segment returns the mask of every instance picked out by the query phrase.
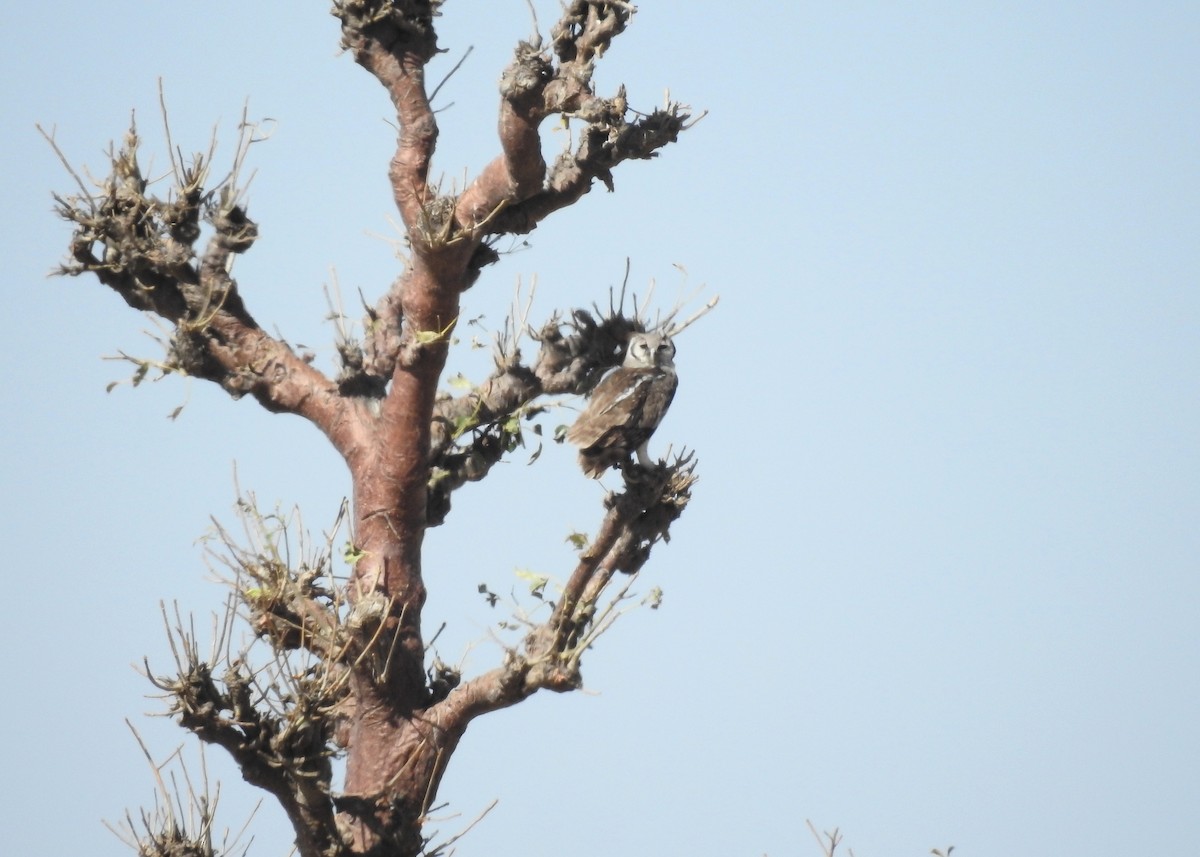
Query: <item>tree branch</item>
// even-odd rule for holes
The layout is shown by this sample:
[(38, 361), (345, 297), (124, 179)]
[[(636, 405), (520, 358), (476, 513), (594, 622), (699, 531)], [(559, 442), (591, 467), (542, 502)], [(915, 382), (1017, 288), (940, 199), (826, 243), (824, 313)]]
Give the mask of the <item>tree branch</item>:
[(541, 689), (563, 692), (581, 687), (580, 660), (600, 630), (594, 627), (597, 605), (615, 573), (636, 574), (644, 565), (655, 542), (669, 539), (669, 528), (688, 504), (696, 478), (694, 458), (689, 454), (654, 470), (625, 471), (626, 490), (606, 499), (606, 513), (594, 540), (583, 552), (549, 619), (526, 635), (522, 651), (508, 650), (503, 665), (453, 688), (445, 698), (430, 709), (430, 718), (451, 736), (459, 735), (476, 716), (516, 704)]
[[(689, 119), (687, 109), (676, 102), (630, 123), (624, 119), (629, 107), (623, 86), (613, 98), (599, 98), (591, 85), (595, 62), (629, 23), (636, 9), (630, 4), (608, 0), (575, 0), (564, 5), (562, 16), (552, 29), (550, 50), (544, 49), (540, 36), (518, 44), (514, 59), (502, 75), (498, 134), (502, 150), (458, 199), (456, 219), (461, 227), (482, 236), (527, 233), (552, 212), (576, 202), (598, 178), (612, 191), (611, 170), (622, 160), (653, 157), (657, 149), (675, 141)], [(584, 122), (580, 145), (574, 153), (563, 152), (548, 176), (537, 129), (545, 118), (555, 114)]]
[(342, 46), (351, 52), (356, 62), (377, 78), (387, 91), (396, 109), (400, 130), (396, 151), (389, 172), (396, 204), (405, 224), (411, 232), (420, 224), (423, 209), (432, 195), (426, 183), (438, 132), (437, 125), (425, 91), (424, 66), (437, 52), (433, 19), (441, 2), (410, 0), (335, 0), (332, 13), (342, 21)]
[[(136, 159), (140, 139), (132, 125), (120, 149), (110, 153), (111, 173), (98, 187), (99, 193), (56, 198), (59, 215), (76, 225), (70, 244), (71, 259), (58, 272), (72, 277), (91, 272), (134, 308), (156, 314), (175, 326), (166, 367), (217, 383), (236, 398), (250, 394), (270, 411), (299, 414), (317, 425), (344, 454), (353, 441), (352, 425), (344, 412), (346, 405), (332, 382), (282, 342), (265, 333), (244, 306), (235, 280), (230, 274), (234, 257), (249, 250), (257, 237), (257, 227), (237, 200), (241, 191), (226, 182), (207, 192), (202, 186), (209, 167), (199, 154), (191, 167), (176, 174), (176, 184), (166, 199), (153, 196)], [(202, 220), (215, 230), (199, 257), (193, 246), (200, 236)]]
[[(220, 681), (214, 677), (212, 666), (199, 657), (195, 639), (179, 626), (169, 635), (177, 662), (177, 677), (170, 679), (147, 676), (172, 699), (171, 711), (183, 726), (207, 743), (222, 747), (232, 756), (246, 781), (273, 794), (292, 822), (299, 851), (305, 857), (324, 857), (339, 853), (340, 840), (331, 794), (332, 769), (329, 748), (338, 693), (345, 683), (330, 681), (319, 669), (309, 675), (296, 677), (281, 673), (266, 685), (279, 695), (271, 702), (241, 657), (230, 662)], [(285, 694), (277, 688), (280, 683), (291, 689)]]
[(597, 123), (588, 125), (582, 133), (582, 140), (574, 153), (562, 152), (551, 170), (541, 191), (518, 203), (508, 206), (487, 224), (488, 234), (527, 234), (552, 213), (575, 203), (600, 180), (610, 192), (614, 189), (612, 171), (622, 160), (654, 158), (658, 149), (677, 140), (679, 133), (689, 127), (690, 115), (682, 104), (672, 103), (665, 109), (657, 110), (632, 122), (613, 125)]
[(522, 364), (519, 346), (520, 331), (515, 329), (507, 340), (498, 339), (495, 348), (495, 373), (471, 392), (459, 397), (442, 397), (435, 403), (431, 437), (431, 458), (433, 465), (428, 497), (428, 519), (430, 527), (442, 524), (450, 508), (450, 495), (465, 484), (483, 479), (494, 465), (523, 442), (521, 422), (542, 412), (535, 402), (542, 395), (587, 394), (606, 371), (619, 363), (630, 331), (643, 329), (639, 321), (615, 311), (601, 317), (599, 323), (589, 311), (575, 310), (566, 321), (555, 315), (533, 336), (540, 346), (532, 365)]

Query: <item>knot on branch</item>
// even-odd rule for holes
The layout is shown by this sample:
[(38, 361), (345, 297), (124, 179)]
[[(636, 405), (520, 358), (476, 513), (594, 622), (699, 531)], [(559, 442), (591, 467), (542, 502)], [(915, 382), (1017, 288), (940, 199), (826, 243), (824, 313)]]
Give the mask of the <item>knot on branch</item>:
[(380, 591), (370, 591), (360, 596), (355, 602), (346, 619), (346, 628), (365, 644), (378, 635), (384, 626), (391, 612), (392, 601)]
[(392, 857), (396, 855), (423, 855), (426, 842), (420, 833), (423, 816), (420, 800), (408, 798), (392, 792), (387, 795), (368, 796), (347, 794), (336, 795), (333, 800), (340, 815), (338, 822), (345, 842), (350, 842), (357, 838), (354, 829), (359, 824), (372, 834), (372, 843), (368, 848), (338, 849), (334, 854), (353, 854), (357, 857)]
[(618, 128), (624, 125), (624, 118), (628, 108), (628, 103), (625, 89), (623, 85), (619, 89), (617, 95), (612, 98), (606, 98), (591, 96), (584, 98), (576, 109), (570, 113), (570, 117), (580, 119), (589, 124), (603, 126), (609, 128)]
[(199, 239), (201, 232), (200, 222), (204, 193), (200, 185), (201, 173), (189, 169), (184, 171), (184, 180), (176, 189), (179, 195), (174, 199), (168, 201), (163, 208), (163, 219), (170, 237), (180, 245), (191, 246)]
[(373, 367), (369, 363), (366, 350), (362, 344), (352, 336), (347, 335), (338, 337), (335, 345), (338, 357), (340, 369), (336, 381), (339, 392), (344, 396), (349, 396), (380, 399), (386, 394), (387, 376), (381, 372), (372, 371)]
[(574, 0), (565, 4), (562, 16), (551, 31), (552, 48), (560, 61), (586, 64), (603, 55), (615, 37), (625, 30), (637, 9), (633, 4), (620, 0)]
[(433, 23), (435, 17), (439, 16), (443, 0), (335, 0), (330, 13), (342, 21), (345, 48), (354, 48), (352, 42), (355, 36), (367, 35), (389, 48), (416, 40), (434, 43), (436, 39)]
[(660, 108), (630, 124), (626, 124), (621, 128), (612, 144), (613, 151), (622, 159), (649, 159), (657, 156), (657, 150), (671, 143), (676, 142), (680, 133), (687, 128), (691, 115), (682, 104), (673, 103), (664, 108)]
[(427, 673), (430, 700), (430, 704), (435, 704), (448, 697), (451, 691), (461, 683), (462, 679), (461, 671), (444, 663), (440, 658), (435, 656), (433, 663)]
[(258, 225), (248, 217), (244, 207), (237, 204), (227, 204), (219, 207), (212, 215), (211, 221), (216, 231), (218, 247), (227, 253), (240, 254), (248, 251), (258, 237)]
[(403, 81), (415, 70), (419, 71), (438, 51), (436, 34), (433, 24), (442, 0), (335, 0), (331, 11), (341, 22), (343, 48), (351, 52), (356, 62), (375, 76), (396, 100), (405, 85)]
[(420, 208), (417, 221), (409, 231), (409, 239), (413, 246), (425, 252), (436, 252), (457, 243), (465, 244), (467, 239), (460, 229), (455, 216), (457, 202), (452, 196), (434, 196)]
[(250, 611), (250, 625), (258, 636), (268, 639), (276, 651), (306, 648), (329, 654), (336, 652), (345, 642), (336, 612), (337, 594), (316, 582), (328, 573), (326, 569), (302, 567), (295, 573), (276, 557), (246, 557), (242, 562), (242, 571), (255, 584), (240, 590), (240, 596)]
[(567, 657), (565, 658), (540, 658), (530, 664), (524, 676), (526, 686), (524, 691), (526, 695), (540, 689), (548, 690), (558, 693), (565, 693), (583, 688), (583, 678), (578, 659)]
[(540, 99), (545, 86), (554, 78), (554, 67), (541, 48), (540, 40), (536, 43), (521, 41), (516, 48), (514, 61), (503, 71), (500, 82), (500, 93), (504, 98), (518, 107), (523, 106), (533, 107)]
[(338, 352), (341, 359), (341, 371), (337, 380), (339, 389), (343, 394), (380, 398), (384, 396), (388, 382), (395, 370), (402, 343), (402, 327), (403, 311), (398, 289), (395, 285), (379, 301), (377, 306), (365, 306), (366, 314), (363, 320), (364, 343), (360, 346), (349, 336), (339, 337)]
[(456, 446), (435, 458), (431, 469), (427, 492), (426, 520), (428, 526), (441, 526), (451, 508), (451, 494), (467, 482), (483, 480), (494, 464), (498, 463), (506, 452), (511, 452), (522, 443), (518, 415), (502, 423), (494, 422), (481, 426), (472, 426), (470, 440), (463, 446)]

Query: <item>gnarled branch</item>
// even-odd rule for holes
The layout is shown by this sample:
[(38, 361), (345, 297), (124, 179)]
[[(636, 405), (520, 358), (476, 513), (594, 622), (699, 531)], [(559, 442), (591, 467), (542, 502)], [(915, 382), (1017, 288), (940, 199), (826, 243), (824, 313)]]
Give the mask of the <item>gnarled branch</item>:
[[(175, 171), (176, 182), (166, 197), (155, 196), (138, 163), (139, 137), (132, 125), (120, 148), (111, 153), (111, 173), (94, 192), (56, 197), (59, 215), (75, 225), (70, 244), (71, 259), (60, 268), (60, 274), (75, 276), (91, 273), (135, 308), (155, 314), (175, 326), (166, 367), (217, 383), (237, 398), (248, 393), (270, 411), (295, 413), (315, 423), (343, 453), (351, 442), (350, 423), (344, 419), (345, 403), (332, 382), (284, 343), (264, 332), (244, 306), (235, 280), (230, 273), (234, 256), (248, 251), (257, 237), (257, 227), (247, 215), (231, 177), (208, 191), (202, 186), (209, 166), (200, 154), (190, 168)], [(202, 254), (195, 250), (203, 221), (215, 230)]]
[(508, 650), (503, 665), (459, 685), (430, 710), (430, 717), (451, 736), (461, 734), (471, 720), (485, 713), (510, 706), (543, 689), (564, 693), (582, 685), (580, 666), (582, 655), (594, 638), (597, 605), (615, 573), (636, 574), (645, 564), (655, 543), (668, 538), (670, 524), (680, 516), (689, 501), (696, 478), (694, 457), (688, 455), (654, 469), (625, 471), (625, 490), (606, 499), (607, 511), (595, 538), (583, 551), (550, 617), (527, 634), (522, 650)]
[(318, 662), (308, 674), (296, 676), (280, 671), (263, 683), (241, 657), (228, 662), (222, 677), (215, 677), (213, 664), (200, 657), (195, 638), (178, 623), (169, 636), (176, 655), (177, 674), (173, 678), (151, 677), (152, 682), (170, 698), (170, 711), (182, 725), (206, 743), (222, 747), (233, 757), (246, 781), (271, 793), (287, 814), (296, 833), (299, 852), (306, 857), (322, 857), (342, 853), (331, 792), (331, 744), (337, 700), (344, 694), (344, 683), (324, 673)]
[[(518, 45), (514, 58), (501, 78), (501, 102), (498, 131), (502, 151), (457, 199), (457, 222), (480, 237), (531, 232), (544, 217), (577, 201), (598, 179), (612, 191), (612, 169), (623, 160), (651, 158), (689, 125), (687, 108), (675, 102), (629, 122), (625, 118), (629, 110), (624, 87), (609, 99), (598, 96), (592, 85), (594, 63), (626, 27), (636, 10), (631, 4), (606, 0), (575, 0), (565, 4), (560, 20), (552, 28), (550, 49), (544, 48), (540, 35)], [(552, 114), (584, 122), (577, 150), (563, 153), (548, 174), (541, 152), (540, 123)]]

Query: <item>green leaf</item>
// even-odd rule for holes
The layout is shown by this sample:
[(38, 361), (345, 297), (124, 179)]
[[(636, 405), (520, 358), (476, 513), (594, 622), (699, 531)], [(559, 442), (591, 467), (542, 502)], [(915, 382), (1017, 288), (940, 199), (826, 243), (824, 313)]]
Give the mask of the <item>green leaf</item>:
[(469, 414), (458, 417), (454, 422), (454, 430), (452, 436), (455, 440), (466, 432), (474, 428), (479, 424), (478, 419), (476, 414)]
[(473, 388), (473, 383), (460, 372), (450, 378), (447, 383), (451, 388), (461, 390), (469, 390)]
[(549, 577), (526, 569), (517, 568), (515, 572), (517, 577), (528, 582), (530, 589), (530, 593), (540, 599), (544, 590), (549, 581)]
[(577, 550), (582, 550), (588, 545), (589, 539), (587, 535), (583, 533), (573, 531), (564, 539), (569, 543)]
[(414, 332), (414, 338), (419, 345), (425, 345), (434, 343), (444, 338), (454, 326), (458, 319), (453, 319), (446, 327), (439, 331), (427, 330), (419, 330)]
[(354, 546), (352, 542), (347, 541), (343, 553), (343, 558), (346, 563), (352, 566), (365, 556), (365, 552)]

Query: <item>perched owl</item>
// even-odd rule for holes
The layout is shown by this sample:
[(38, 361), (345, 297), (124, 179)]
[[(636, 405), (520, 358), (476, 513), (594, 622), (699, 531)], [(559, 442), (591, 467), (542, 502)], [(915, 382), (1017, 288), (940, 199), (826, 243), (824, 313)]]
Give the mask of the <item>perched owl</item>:
[(579, 461), (586, 475), (599, 479), (609, 467), (623, 465), (634, 452), (643, 466), (652, 465), (645, 445), (662, 420), (673, 398), (678, 381), (673, 362), (675, 347), (668, 335), (655, 333), (635, 333), (630, 336), (623, 364), (601, 380), (589, 398), (588, 404), (567, 433), (567, 439), (580, 448)]

